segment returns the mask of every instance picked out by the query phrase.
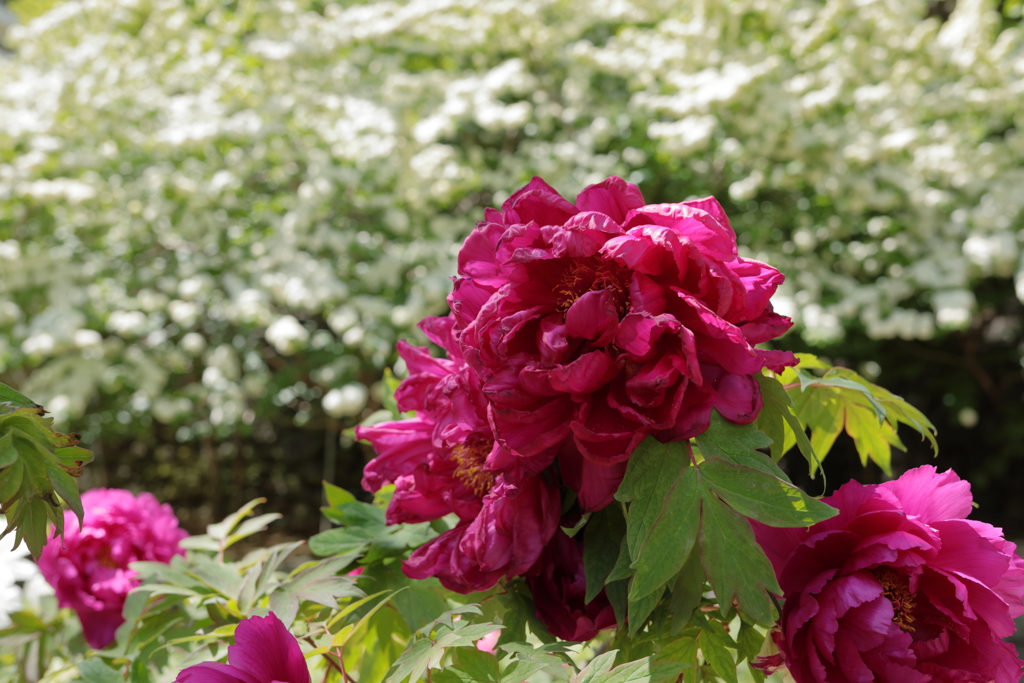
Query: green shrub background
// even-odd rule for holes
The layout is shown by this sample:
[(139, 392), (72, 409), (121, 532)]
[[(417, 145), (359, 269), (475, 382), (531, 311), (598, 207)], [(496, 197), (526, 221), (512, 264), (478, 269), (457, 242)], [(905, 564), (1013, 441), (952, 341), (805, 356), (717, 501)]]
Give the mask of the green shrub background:
[[(8, 32), (0, 65), (0, 378), (45, 404), (63, 429), (81, 432), (98, 453), (86, 484), (148, 489), (175, 505), (194, 532), (259, 493), (301, 533), (316, 528), (319, 481), (324, 475), (354, 490), (367, 454), (343, 432), (379, 407), (383, 369), (394, 364), (396, 339), (423, 341), (413, 326), (424, 315), (443, 313), (458, 244), (488, 207), (537, 174), (569, 196), (612, 173), (638, 183), (650, 203), (714, 194), (727, 206), (744, 255), (768, 261), (789, 275), (775, 305), (798, 322), (781, 346), (817, 352), (855, 368), (922, 407), (939, 428), (941, 467), (954, 466), (974, 483), (982, 517), (1024, 533), (1024, 406), (1022, 377), (1024, 305), (1024, 40), (1020, 28), (1021, 3), (880, 1), (430, 0), (331, 3), (314, 0), (71, 0)], [(829, 484), (879, 478), (851, 455), (830, 458)], [(914, 441), (896, 468), (925, 462), (929, 452)], [(34, 15), (30, 0), (17, 0), (11, 9)]]

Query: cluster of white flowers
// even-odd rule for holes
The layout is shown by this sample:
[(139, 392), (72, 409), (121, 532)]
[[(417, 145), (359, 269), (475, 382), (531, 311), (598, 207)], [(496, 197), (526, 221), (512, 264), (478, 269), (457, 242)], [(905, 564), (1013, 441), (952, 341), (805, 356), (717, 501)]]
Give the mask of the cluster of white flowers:
[(347, 419), (365, 409), (368, 393), (355, 385), (391, 361), (394, 339), (412, 335), (421, 316), (443, 312), (458, 243), (482, 212), (536, 174), (568, 194), (614, 173), (641, 184), (651, 202), (714, 193), (728, 205), (745, 254), (770, 262), (790, 275), (777, 306), (797, 319), (801, 335), (814, 344), (838, 341), (854, 325), (876, 338), (924, 339), (969, 325), (978, 313), (974, 285), (989, 278), (1024, 301), (1024, 41), (1018, 28), (1005, 28), (992, 0), (960, 0), (949, 19), (928, 18), (924, 0), (707, 0), (414, 0), (332, 4), (307, 0), (263, 0), (227, 5), (216, 0), (72, 0), (7, 36), (15, 52), (0, 69), (0, 287), (0, 372), (25, 372), (23, 388), (64, 418), (81, 416), (90, 404), (103, 425), (145, 425), (142, 416), (178, 426), (181, 438), (233, 430), (288, 398), (305, 421), (312, 410)]

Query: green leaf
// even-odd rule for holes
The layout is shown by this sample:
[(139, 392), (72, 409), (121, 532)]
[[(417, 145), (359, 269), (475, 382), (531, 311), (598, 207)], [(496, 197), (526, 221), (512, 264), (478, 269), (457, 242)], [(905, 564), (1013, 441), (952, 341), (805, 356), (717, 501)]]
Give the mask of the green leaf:
[(46, 543), (48, 511), (49, 504), (40, 498), (30, 498), (21, 500), (25, 511), (18, 532), (22, 534), (32, 556), (37, 562), (41, 556), (42, 550)]
[(724, 630), (719, 622), (715, 620), (711, 620), (712, 629), (708, 630), (702, 629), (698, 636), (698, 645), (705, 658), (716, 674), (729, 683), (738, 683), (736, 664), (728, 650), (728, 646), (733, 644), (732, 640)]
[(738, 651), (739, 656), (738, 663), (744, 660), (753, 662), (760, 652), (767, 635), (745, 621), (741, 621), (739, 633), (737, 637)]
[(654, 591), (636, 600), (629, 600), (628, 607), (627, 622), (629, 635), (632, 636), (642, 627), (659, 602), (664, 592), (664, 585)]
[(334, 555), (348, 554), (352, 552), (361, 552), (367, 548), (372, 539), (368, 533), (359, 529), (337, 528), (316, 534), (308, 540), (310, 550), (313, 554), (322, 557)]
[(483, 683), (497, 683), (501, 679), (498, 658), (493, 654), (481, 651), (473, 647), (465, 647), (456, 651), (455, 658), (455, 668), (469, 676), (466, 680)]
[(6, 503), (16, 496), (21, 488), (25, 468), (24, 464), (20, 460), (0, 471), (0, 503)]
[(627, 541), (624, 533), (619, 544), (620, 549), (616, 562), (608, 576), (605, 580), (606, 584), (629, 578), (634, 574), (634, 570), (630, 566), (631, 563)]
[(117, 671), (109, 667), (102, 659), (95, 658), (84, 660), (78, 664), (78, 669), (82, 679), (87, 683), (124, 683), (124, 677)]
[(775, 576), (774, 570), (755, 539), (749, 523), (736, 512), (712, 496), (705, 496), (702, 509), (702, 522), (700, 534), (701, 560), (710, 583), (719, 601), (723, 613), (727, 612), (733, 601), (738, 601), (740, 609), (760, 624), (768, 626), (774, 623), (773, 605), (766, 591), (778, 594), (782, 593)]
[(560, 527), (565, 534), (571, 538), (575, 537), (585, 526), (590, 519), (591, 513), (587, 512), (581, 516), (579, 520), (571, 527)]
[(12, 433), (8, 432), (0, 436), (0, 469), (5, 468), (15, 463), (19, 457), (18, 452), (13, 443), (13, 438)]
[[(24, 395), (18, 392), (6, 384), (0, 383), (0, 405), (5, 405), (15, 410), (19, 409), (28, 408), (37, 409), (41, 407)], [(0, 410), (0, 415), (6, 414), (4, 411)]]
[(589, 604), (601, 591), (612, 570), (618, 561), (626, 528), (626, 523), (619, 505), (613, 504), (593, 513), (584, 530), (584, 570), (586, 581), (586, 593), (584, 602)]
[(705, 572), (700, 562), (698, 547), (694, 546), (689, 557), (677, 577), (672, 589), (672, 594), (669, 603), (669, 610), (672, 615), (671, 631), (672, 635), (678, 635), (688, 623), (694, 611), (700, 605), (706, 582)]
[(758, 469), (741, 465), (736, 465), (716, 457), (712, 457), (699, 464), (698, 468), (707, 485), (725, 502), (742, 514), (770, 526), (781, 527), (805, 527), (832, 517), (839, 513), (837, 509), (808, 496), (795, 486)]
[(356, 502), (355, 496), (346, 490), (326, 481), (322, 481), (325, 496), (329, 506), (334, 507), (339, 507), (345, 504)]
[(616, 617), (616, 621), (619, 625), (626, 623), (628, 604), (628, 581), (626, 579), (610, 582), (605, 586), (606, 594), (613, 608)]
[(569, 683), (659, 683), (676, 678), (690, 666), (681, 662), (655, 661), (654, 657), (647, 657), (612, 668), (617, 650), (612, 650), (596, 657), (578, 674), (571, 679)]
[(752, 424), (738, 425), (728, 421), (713, 409), (708, 430), (694, 438), (704, 459), (717, 457), (732, 463), (756, 468), (784, 480), (789, 480), (771, 458), (761, 453), (757, 449), (769, 447), (773, 442)]
[(685, 443), (675, 442), (664, 444), (649, 436), (631, 455), (624, 479), (615, 495), (618, 500), (630, 503), (626, 524), (626, 537), (632, 566), (636, 571), (630, 583), (630, 605), (665, 585), (682, 567), (697, 536), (700, 502), (698, 476), (691, 466)]
[(253, 509), (259, 505), (266, 502), (266, 498), (258, 498), (250, 501), (241, 508), (224, 519), (220, 522), (214, 524), (208, 525), (207, 530), (208, 535), (216, 540), (221, 541), (225, 540), (239, 523), (243, 519), (251, 514)]
[[(938, 451), (934, 427), (923, 414), (900, 397), (867, 381), (851, 370), (839, 367), (832, 367), (807, 354), (798, 354), (801, 360), (799, 370), (787, 368), (781, 376), (782, 383), (801, 385), (788, 389), (800, 427), (790, 426), (787, 431), (787, 447), (796, 442), (790, 436), (809, 428), (811, 434), (810, 443), (821, 460), (825, 457), (837, 437), (844, 429), (853, 439), (862, 463), (872, 460), (891, 476), (891, 447), (906, 450), (897, 434), (898, 424), (905, 424), (919, 432), (931, 445), (934, 452)], [(810, 374), (811, 369), (825, 371), (821, 378)], [(812, 462), (811, 468), (812, 476), (818, 465)]]
[(47, 465), (46, 469), (53, 488), (75, 514), (78, 519), (80, 529), (84, 519), (84, 510), (76, 482), (68, 473), (58, 466)]
[(763, 408), (756, 423), (757, 427), (773, 440), (771, 447), (771, 455), (774, 461), (778, 462), (788, 449), (787, 444), (787, 435), (792, 435), (798, 448), (808, 462), (812, 472), (821, 465), (817, 452), (808, 438), (794, 411), (793, 400), (778, 379), (762, 374), (756, 374), (755, 378), (759, 382), (763, 404)]

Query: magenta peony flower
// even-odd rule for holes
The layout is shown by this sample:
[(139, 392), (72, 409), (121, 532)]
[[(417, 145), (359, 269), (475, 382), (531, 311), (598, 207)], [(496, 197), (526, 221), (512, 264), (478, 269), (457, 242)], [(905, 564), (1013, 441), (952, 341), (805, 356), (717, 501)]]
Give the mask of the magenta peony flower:
[(1000, 530), (984, 523), (965, 519), (973, 507), (969, 484), (950, 471), (940, 474), (930, 465), (905, 472), (898, 480), (867, 487), (852, 481), (824, 501), (840, 510), (839, 515), (806, 529), (776, 529), (752, 522), (758, 540), (774, 566), (786, 599), (775, 636), (782, 658), (797, 683), (835, 683), (879, 681), (910, 683), (966, 681), (1008, 683), (1020, 681), (1022, 664), (1011, 645), (1000, 640), (1014, 632), (1013, 618), (1024, 613), (1024, 562), (1015, 553), (1015, 544), (1005, 541)]
[(603, 629), (616, 626), (614, 611), (604, 591), (600, 593), (589, 603), (585, 604), (586, 586), (581, 542), (562, 533), (556, 533), (537, 562), (526, 575), (526, 581), (532, 592), (537, 616), (553, 635), (565, 640), (582, 642), (592, 639)]
[(437, 577), (447, 588), (464, 593), (492, 587), (502, 575), (519, 575), (533, 564), (557, 527), (561, 501), (557, 489), (534, 475), (552, 460), (519, 461), (494, 441), (476, 376), (464, 361), (454, 335), (452, 318), (428, 318), (420, 325), (429, 338), (449, 351), (449, 359), (434, 359), (425, 348), (414, 348), (400, 341), (399, 353), (406, 361), (410, 374), (395, 393), (401, 411), (417, 411), (413, 418), (356, 428), (357, 438), (368, 440), (379, 455), (364, 468), (363, 488), (373, 492), (392, 482), (396, 488), (386, 514), (388, 523), (432, 521), (454, 511), (462, 523), (416, 550), (406, 563), (403, 571), (412, 578)]
[(574, 475), (568, 479), (586, 510), (609, 504), (632, 451), (649, 433), (664, 441), (687, 439), (707, 429), (712, 407), (734, 423), (751, 423), (762, 408), (759, 386), (753, 376), (767, 366), (776, 369), (796, 363), (791, 353), (754, 348), (788, 330), (792, 321), (773, 312), (769, 299), (784, 278), (775, 268), (738, 256), (735, 235), (721, 206), (712, 198), (674, 204), (646, 205), (638, 187), (614, 177), (582, 190), (575, 207), (537, 177), (496, 210), (490, 208), (461, 249), (455, 289), (449, 298), (466, 362), (475, 369), (490, 405), (488, 416), (498, 443), (512, 455), (548, 461), (557, 453)]
[(178, 543), (189, 534), (178, 527), (178, 521), (169, 505), (161, 505), (151, 493), (141, 493), (137, 497), (129, 491), (117, 489), (94, 489), (83, 493), (82, 500), (85, 514), (81, 531), (73, 512), (65, 511), (64, 548), (58, 543), (46, 544), (39, 562), (40, 572), (55, 590), (60, 606), (74, 609), (81, 622), (85, 638), (92, 648), (103, 648), (113, 641), (116, 629), (124, 621), (121, 614), (127, 594), (141, 582), (127, 565), (136, 561), (169, 562), (174, 555), (184, 555)]
[(251, 617), (240, 622), (235, 630), (235, 644), (228, 647), (228, 663), (206, 662), (181, 670), (174, 683), (309, 683), (311, 679), (304, 657), (295, 638), (272, 611), (265, 617)]

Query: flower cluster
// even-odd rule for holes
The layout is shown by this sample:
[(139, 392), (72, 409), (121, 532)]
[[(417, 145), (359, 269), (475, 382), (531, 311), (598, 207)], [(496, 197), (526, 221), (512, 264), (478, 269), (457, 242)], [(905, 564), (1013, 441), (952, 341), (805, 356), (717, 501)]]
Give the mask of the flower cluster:
[(43, 576), (55, 590), (60, 606), (74, 609), (80, 619), (85, 638), (93, 648), (103, 648), (113, 640), (116, 629), (123, 621), (121, 611), (128, 593), (140, 583), (129, 564), (138, 561), (169, 562), (173, 556), (185, 554), (178, 544), (188, 534), (178, 527), (178, 521), (169, 505), (161, 505), (152, 494), (142, 493), (137, 496), (126, 490), (114, 489), (92, 489), (81, 496), (85, 514), (81, 530), (73, 513), (66, 510), (64, 545), (52, 542), (45, 546), (38, 565)]
[(1024, 613), (1024, 560), (1015, 554), (1016, 546), (1003, 538), (1001, 530), (984, 523), (966, 519), (972, 508), (970, 486), (951, 471), (939, 474), (929, 465), (905, 472), (898, 480), (866, 486), (851, 481), (824, 501), (840, 510), (837, 516), (806, 529), (779, 529), (753, 523), (758, 540), (774, 565), (785, 600), (777, 630), (772, 633), (781, 653), (760, 663), (765, 668), (785, 664), (797, 683), (838, 683), (848, 681), (987, 681), (1017, 683), (1023, 666), (1012, 645), (1001, 640), (1014, 632), (1013, 619)]
[(445, 586), (463, 593), (489, 588), (502, 578), (524, 575), (537, 596), (538, 615), (560, 638), (586, 639), (615, 621), (604, 594), (586, 605), (581, 551), (576, 542), (557, 532), (563, 509), (562, 489), (570, 489), (582, 513), (610, 504), (634, 448), (649, 434), (663, 441), (687, 439), (707, 429), (712, 409), (738, 424), (754, 421), (762, 405), (755, 373), (795, 363), (792, 354), (754, 347), (787, 331), (791, 321), (773, 312), (769, 299), (784, 278), (774, 268), (737, 256), (736, 239), (723, 210), (714, 199), (648, 206), (636, 186), (614, 177), (584, 189), (574, 206), (537, 177), (495, 210), (490, 210), (462, 247), (449, 317), (425, 319), (422, 331), (447, 352), (447, 358), (434, 358), (427, 349), (398, 344), (410, 374), (395, 393), (399, 409), (415, 417), (357, 428), (357, 436), (370, 442), (379, 455), (365, 467), (363, 485), (370, 492), (394, 483), (387, 522), (422, 522), (455, 513), (459, 525), (413, 552), (404, 569), (413, 578), (437, 577)]

